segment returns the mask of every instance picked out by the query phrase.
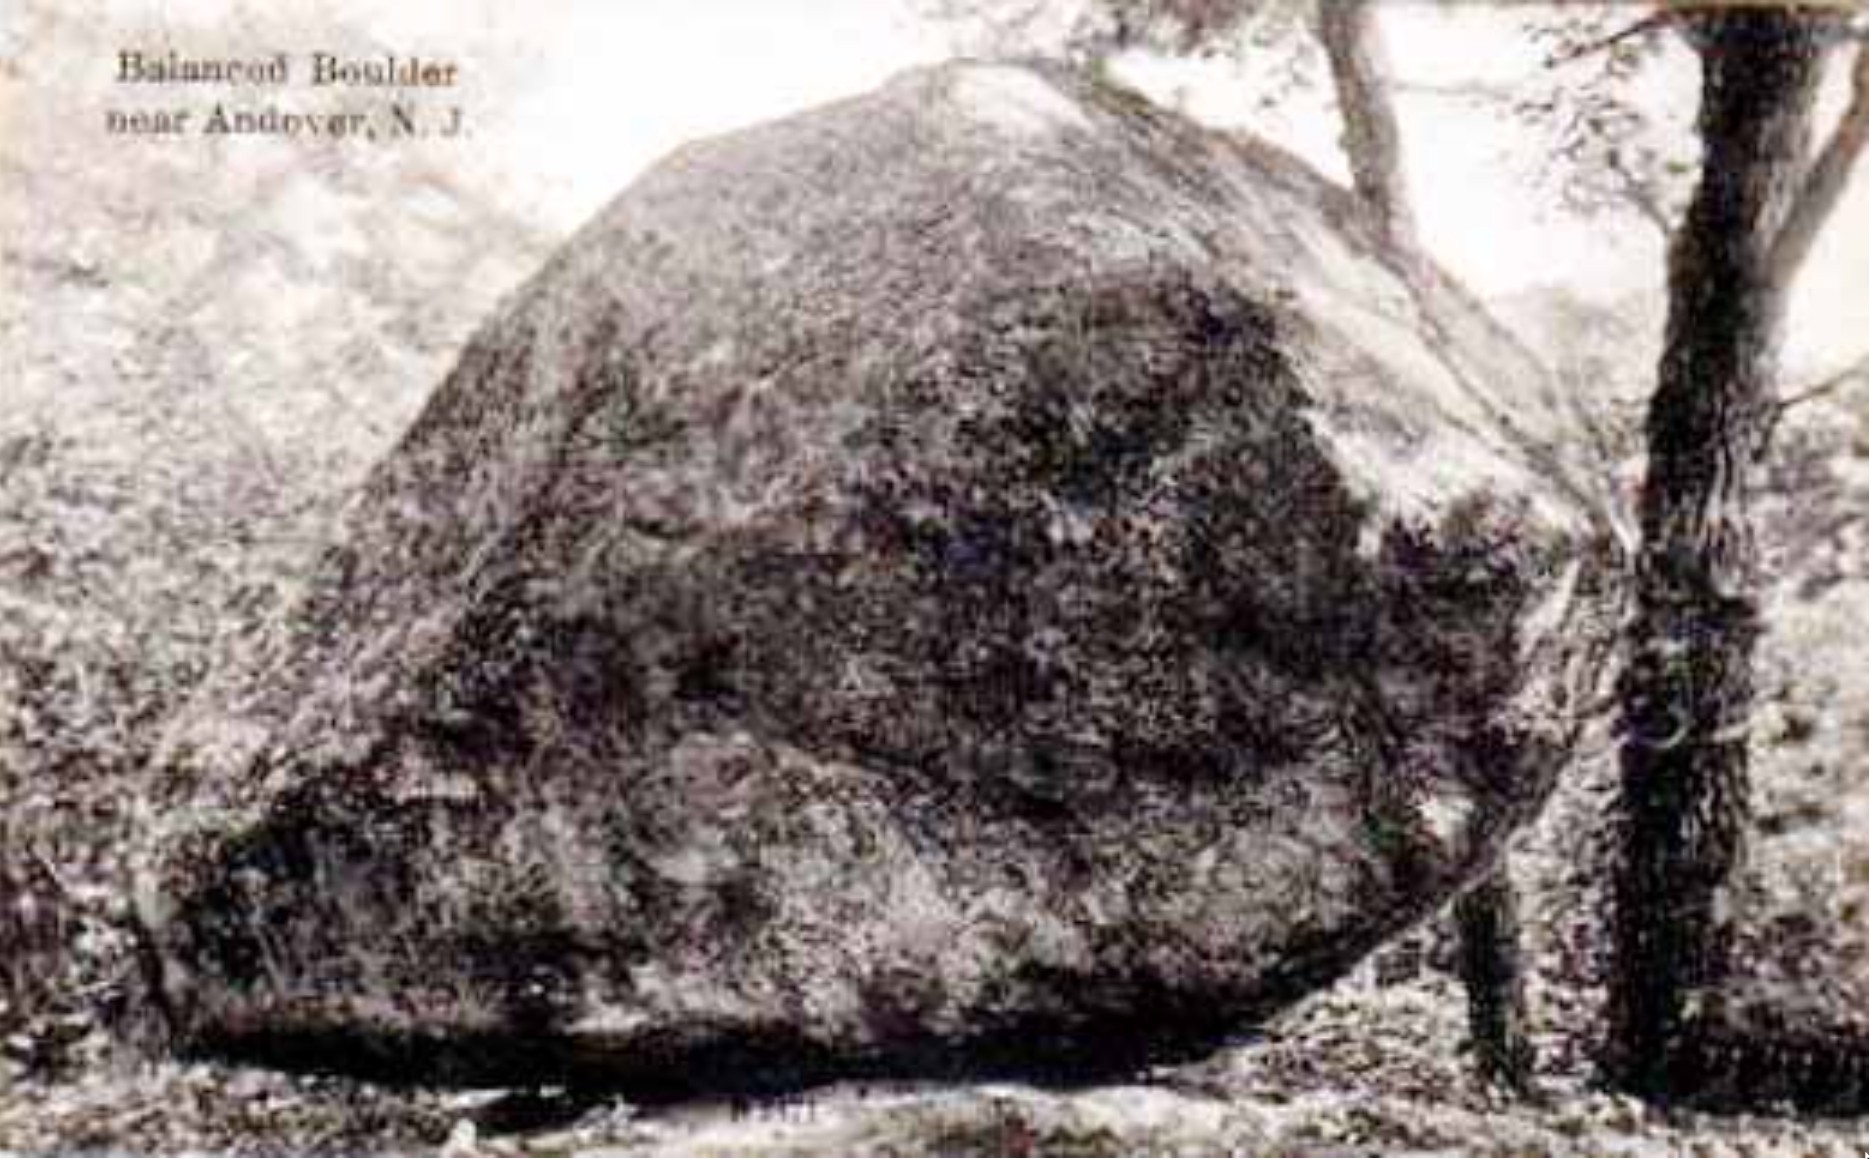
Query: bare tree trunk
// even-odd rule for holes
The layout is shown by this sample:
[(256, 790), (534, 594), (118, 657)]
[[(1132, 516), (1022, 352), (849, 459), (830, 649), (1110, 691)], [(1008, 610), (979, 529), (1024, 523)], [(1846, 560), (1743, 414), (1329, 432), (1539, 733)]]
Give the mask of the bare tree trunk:
[[(1383, 43), (1376, 24), (1373, 0), (1319, 0), (1316, 33), (1329, 61), (1342, 125), (1342, 143), (1355, 192), (1389, 242), (1412, 247), (1416, 240), (1415, 220), (1405, 181), (1401, 135), (1393, 101)], [(1531, 1089), (1535, 1059), (1528, 1033), (1519, 950), (1519, 929), (1514, 891), (1503, 861), (1457, 903), (1455, 914), (1462, 977), (1468, 997), (1470, 1032), (1481, 1074), (1515, 1091)]]
[(1388, 85), (1388, 69), (1381, 37), (1376, 26), (1373, 0), (1323, 0), (1318, 4), (1317, 35), (1329, 62), (1342, 124), (1342, 142), (1356, 194), (1372, 212), (1385, 236), (1392, 241), (1413, 242), (1416, 225), (1403, 177), (1401, 136)]
[(1806, 260), (1826, 220), (1831, 216), (1863, 151), (1870, 122), (1870, 43), (1858, 47), (1853, 67), (1851, 99), (1836, 128), (1808, 172), (1787, 219), (1774, 244), (1772, 255), (1772, 274), (1777, 291), (1787, 293), (1797, 273)]
[(1823, 54), (1814, 23), (1789, 10), (1753, 7), (1704, 16), (1695, 40), (1703, 59), (1703, 176), (1670, 251), (1670, 313), (1658, 381), (1648, 417), (1649, 466), (1640, 502), (1641, 548), (1627, 668), (1622, 677), (1622, 799), (1626, 829), (1614, 894), (1609, 1075), (1625, 1088), (1650, 1097), (1692, 1096), (1711, 1081), (1698, 1035), (1721, 1024), (1721, 998), (1730, 963), (1729, 891), (1744, 855), (1748, 802), (1747, 748), (1753, 693), (1751, 664), (1759, 628), (1757, 559), (1748, 506), (1772, 401), (1775, 354), (1784, 295), (1774, 273), (1775, 240), (1789, 216), (1806, 153)]
[(1531, 1091), (1536, 1059), (1529, 1035), (1520, 948), (1516, 892), (1504, 859), (1457, 901), (1454, 913), (1459, 939), (1459, 973), (1467, 994), (1470, 1032), (1477, 1066), (1483, 1077), (1521, 1095)]

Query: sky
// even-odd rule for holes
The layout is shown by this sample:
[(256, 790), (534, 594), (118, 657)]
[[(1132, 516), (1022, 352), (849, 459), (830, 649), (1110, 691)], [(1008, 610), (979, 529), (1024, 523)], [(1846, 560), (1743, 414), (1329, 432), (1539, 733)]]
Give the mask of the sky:
[[(899, 69), (951, 55), (956, 31), (919, 18), (906, 0), (536, 0), (524, 10), (541, 14), (521, 33), (546, 69), (498, 118), (510, 181), (556, 225), (570, 229), (605, 203), (644, 167), (687, 138), (721, 132), (874, 87)], [(1603, 302), (1661, 286), (1664, 248), (1656, 230), (1634, 219), (1582, 219), (1559, 212), (1509, 159), (1525, 130), (1468, 104), (1407, 92), (1400, 98), (1407, 166), (1424, 246), (1484, 296), (1499, 296), (1554, 283)], [(1396, 75), (1405, 81), (1514, 83), (1544, 67), (1517, 28), (1518, 10), (1503, 6), (1396, 2), (1379, 10)], [(1797, 291), (1791, 362), (1831, 366), (1862, 351), (1870, 324), (1866, 278), (1870, 209), (1862, 166)], [(1203, 65), (1147, 59), (1121, 62), (1120, 74), (1162, 100), (1177, 100), (1205, 121), (1264, 132), (1341, 176), (1334, 118), (1321, 102), (1299, 102), (1279, 116), (1258, 115), (1243, 93), (1242, 62), (1222, 60)], [(1693, 115), (1696, 75), (1680, 59), (1653, 75), (1644, 96), (1665, 116), (1686, 127)], [(404, 0), (392, 13), (414, 39), (460, 18), (463, 0)], [(350, 1), (381, 17), (388, 5)]]
[[(459, 56), (474, 117), (475, 145), (453, 156), (546, 228), (567, 233), (607, 202), (644, 168), (685, 140), (734, 129), (874, 87), (899, 69), (951, 55), (957, 33), (917, 15), (913, 0), (459, 0), (71, 0), (107, 22), (203, 22), (243, 10), (252, 27), (290, 27), (299, 39), (322, 21), (350, 21), (392, 49)], [(1524, 129), (1470, 104), (1406, 91), (1400, 100), (1408, 173), (1424, 246), (1483, 296), (1500, 296), (1551, 284), (1603, 302), (1660, 287), (1664, 253), (1657, 231), (1632, 218), (1580, 220), (1554, 211), (1550, 194), (1527, 182), (1512, 157), (1526, 155)], [(1446, 5), (1397, 0), (1379, 9), (1395, 74), (1407, 82), (1521, 82), (1543, 66), (1514, 25), (1521, 7), (1482, 4)], [(1862, 166), (1796, 292), (1790, 362), (1823, 366), (1854, 357), (1865, 345), (1870, 208)], [(1138, 58), (1119, 63), (1123, 78), (1207, 121), (1261, 132), (1341, 176), (1334, 120), (1322, 97), (1267, 115), (1246, 98), (1252, 58), (1199, 65)], [(1652, 78), (1650, 100), (1684, 125), (1693, 113), (1695, 75), (1680, 64)]]

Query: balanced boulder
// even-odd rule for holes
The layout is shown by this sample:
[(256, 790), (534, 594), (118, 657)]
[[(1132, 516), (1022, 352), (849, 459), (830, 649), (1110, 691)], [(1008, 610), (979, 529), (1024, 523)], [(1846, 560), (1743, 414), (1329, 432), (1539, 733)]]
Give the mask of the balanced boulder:
[(788, 1085), (835, 1074), (1088, 1073), (1202, 1052), (1331, 979), (1480, 873), (1550, 788), (1610, 631), (1601, 533), (1564, 454), (1570, 430), (1537, 369), (1428, 261), (1383, 245), (1346, 196), (1276, 149), (1203, 130), (1091, 78), (1027, 67), (960, 64), (908, 73), (874, 94), (677, 151), (602, 212), (487, 324), (361, 493), (285, 630), (215, 680), (168, 734), (157, 768), (157, 839), (140, 856), (138, 903), (158, 991), (185, 1046), (269, 1063), (429, 1080), (602, 1082), (652, 1093)]

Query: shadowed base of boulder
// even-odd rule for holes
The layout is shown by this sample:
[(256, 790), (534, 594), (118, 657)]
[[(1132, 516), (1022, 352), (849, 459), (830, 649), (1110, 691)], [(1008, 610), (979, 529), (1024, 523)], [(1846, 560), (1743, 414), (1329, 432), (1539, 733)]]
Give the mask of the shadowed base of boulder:
[(182, 1046), (182, 1053), (312, 1074), (343, 1075), (391, 1086), (554, 1088), (657, 1106), (706, 1097), (773, 1098), (836, 1082), (945, 1081), (1018, 1081), (1045, 1088), (1071, 1089), (1133, 1079), (1155, 1067), (1186, 1063), (1259, 1036), (1252, 1024), (1228, 1024), (1210, 1015), (1196, 1025), (1193, 1012), (1159, 1009), (1144, 1003), (1120, 1015), (1071, 1025), (1040, 1017), (1028, 1017), (990, 1033), (964, 1038), (885, 1042), (860, 1055), (832, 1050), (785, 1025), (761, 1032), (744, 1028), (702, 1040), (656, 1042), (634, 1035), (627, 1044), (603, 1035), (516, 1036), (505, 1030), (445, 1034), (403, 1029), (363, 1029), (354, 1024), (286, 1029), (274, 1023), (253, 1032), (223, 1029), (201, 1033)]

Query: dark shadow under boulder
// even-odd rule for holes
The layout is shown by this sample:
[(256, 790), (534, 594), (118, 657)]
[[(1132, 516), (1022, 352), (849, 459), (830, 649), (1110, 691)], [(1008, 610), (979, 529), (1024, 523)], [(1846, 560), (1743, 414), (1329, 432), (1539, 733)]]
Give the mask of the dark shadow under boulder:
[(835, 1074), (1019, 1073), (1066, 1078), (1201, 1052), (1331, 979), (1470, 880), (1548, 791), (1610, 631), (1602, 545), (1561, 454), (1568, 431), (1539, 374), (1424, 260), (1382, 250), (1340, 193), (1273, 149), (1210, 134), (1084, 78), (1004, 66), (960, 65), (911, 73), (872, 95), (679, 151), (632, 186), (492, 319), (361, 494), (286, 630), (212, 687), (171, 729), (158, 770), (158, 835), (140, 859), (138, 901), (160, 990), (184, 1046), (287, 1065), (428, 1080), (603, 1083), (648, 1093), (785, 1086)]

